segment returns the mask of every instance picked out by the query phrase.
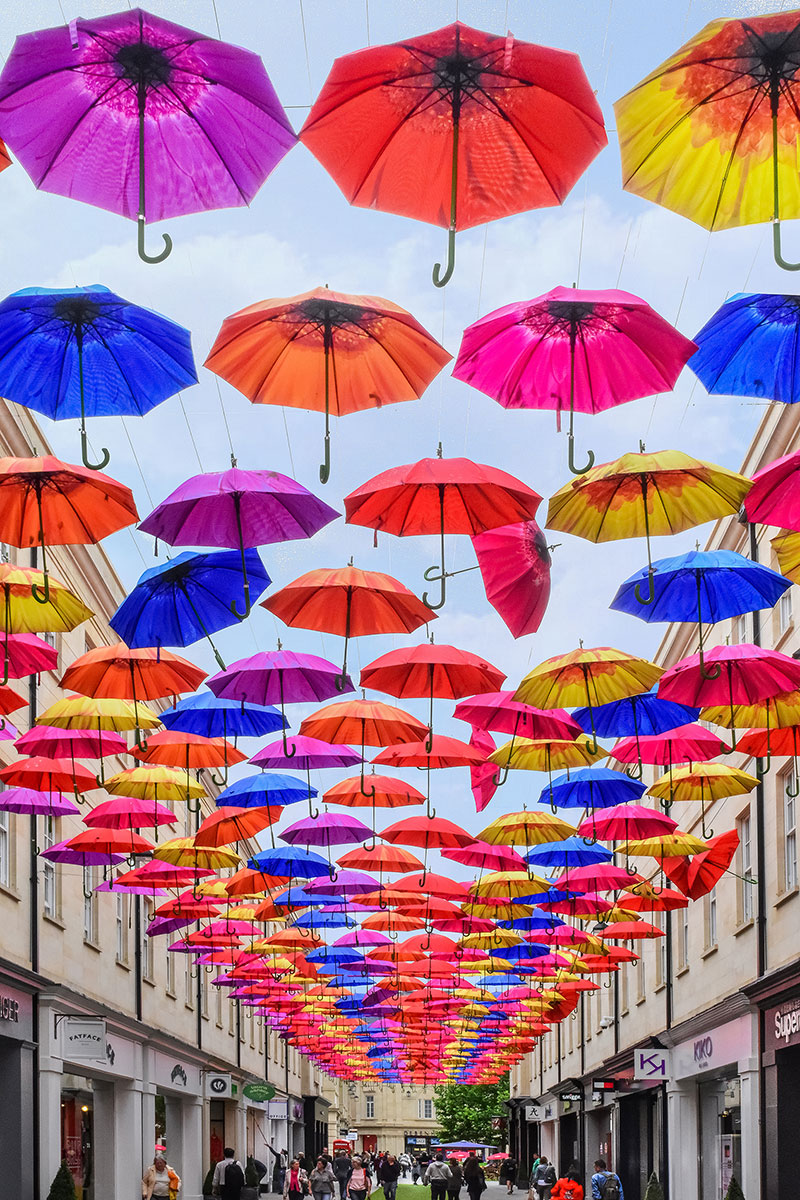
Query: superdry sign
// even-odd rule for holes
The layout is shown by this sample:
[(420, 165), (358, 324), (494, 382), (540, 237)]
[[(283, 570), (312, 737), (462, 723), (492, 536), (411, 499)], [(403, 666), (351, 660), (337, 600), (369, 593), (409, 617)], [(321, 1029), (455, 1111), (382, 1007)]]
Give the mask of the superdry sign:
[(794, 1045), (800, 1044), (800, 997), (797, 997), (767, 1012), (765, 1022), (766, 1030), (766, 1042), (770, 1048), (779, 1049)]

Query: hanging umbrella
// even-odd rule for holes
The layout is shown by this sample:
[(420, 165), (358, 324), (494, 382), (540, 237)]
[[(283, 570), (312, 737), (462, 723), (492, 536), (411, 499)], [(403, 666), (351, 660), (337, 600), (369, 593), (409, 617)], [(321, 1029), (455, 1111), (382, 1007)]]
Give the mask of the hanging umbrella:
[(659, 697), (656, 685), (648, 691), (591, 708), (585, 707), (572, 710), (572, 719), (588, 734), (593, 725), (599, 737), (645, 736), (658, 734), (697, 720), (699, 709), (666, 701)]
[(282, 831), (279, 835), (280, 839), (292, 845), (329, 847), (364, 842), (373, 839), (373, 830), (348, 814), (324, 813), (316, 816), (300, 820)]
[(320, 481), (326, 484), (330, 471), (330, 414), (337, 416), (420, 397), (451, 356), (407, 311), (380, 297), (343, 294), (320, 287), (294, 297), (274, 299), (254, 304), (226, 318), (204, 364), (255, 403), (280, 405), (325, 412), (324, 464), (320, 467)]
[(620, 853), (632, 856), (653, 857), (660, 859), (676, 856), (684, 856), (700, 853), (708, 848), (706, 842), (676, 828), (671, 833), (623, 842), (617, 849)]
[(491, 528), (535, 518), (541, 498), (533, 489), (503, 471), (464, 459), (443, 459), (440, 444), (438, 457), (391, 469), (376, 476), (345, 497), (346, 522), (373, 528), (399, 536), (440, 535), (441, 566), (430, 568), (423, 574), (428, 581), (440, 580), (440, 597), (437, 603), (429, 603), (425, 592), (421, 600), (433, 609), (442, 608), (446, 597), (445, 533), (464, 533), (471, 536)]
[[(110, 626), (127, 645), (136, 648), (150, 646), (187, 646), (205, 636), (221, 669), (225, 670), (225, 664), (210, 635), (235, 624), (244, 591), (241, 557), (236, 550), (206, 553), (187, 552), (145, 571), (109, 621)], [(270, 584), (270, 579), (256, 550), (244, 550), (244, 574), (258, 597)]]
[(797, 69), (800, 64), (797, 11), (712, 21), (615, 104), (622, 159), (623, 187), (692, 219), (710, 231), (772, 220), (775, 262), (786, 270), (798, 269), (782, 258), (779, 220), (800, 216), (800, 186), (797, 179), (798, 115)]
[(703, 663), (703, 619), (712, 625), (729, 617), (773, 607), (791, 584), (782, 575), (733, 551), (716, 550), (712, 551), (694, 551), (652, 563), (654, 600), (644, 607), (638, 599), (650, 568), (641, 569), (623, 583), (611, 603), (610, 608), (637, 616), (648, 622), (697, 621), (700, 659)]
[(789, 531), (800, 530), (800, 503), (798, 499), (798, 472), (800, 468), (800, 450), (775, 460), (759, 470), (753, 477), (752, 485), (744, 503), (747, 519), (752, 523), (780, 526)]
[(18, 36), (0, 77), (0, 128), (36, 186), (137, 220), (139, 256), (146, 262), (162, 262), (173, 248), (170, 236), (158, 256), (145, 253), (145, 221), (250, 203), (270, 172), (296, 140), (260, 59), (252, 53), (136, 9)]
[(650, 537), (680, 532), (712, 520), (738, 513), (751, 482), (736, 473), (677, 451), (647, 453), (643, 450), (596, 467), (565, 485), (550, 498), (546, 528), (570, 533), (596, 543), (638, 537), (646, 538), (648, 561), (648, 591), (646, 595), (638, 586), (634, 592), (640, 604), (651, 604), (655, 598), (655, 572), (650, 549)]
[(301, 131), (300, 138), (328, 170), (351, 204), (395, 213), (449, 228), (448, 259), (444, 272), (437, 263), (432, 276), (436, 286), (445, 286), (454, 271), (456, 231), (514, 213), (561, 203), (597, 153), (607, 144), (601, 111), (576, 55), (479, 31), (457, 21), (445, 28), (392, 45), (372, 47), (337, 59)]
[(76, 798), (81, 793), (97, 789), (98, 783), (94, 773), (87, 768), (73, 761), (39, 756), (32, 756), (7, 765), (0, 769), (0, 780), (5, 784), (12, 787), (22, 787), (45, 792), (73, 792)]
[(380, 831), (379, 836), (386, 841), (404, 846), (408, 845), (430, 849), (458, 848), (468, 845), (474, 840), (472, 836), (452, 822), (437, 817), (411, 817), (398, 822)]
[(80, 810), (67, 796), (58, 793), (44, 792), (28, 787), (17, 787), (15, 788), (4, 788), (0, 793), (0, 811), (37, 816), (39, 815), (53, 817), (78, 815)]
[(401, 846), (378, 844), (372, 847), (360, 846), (343, 854), (337, 861), (340, 867), (347, 869), (360, 869), (378, 874), (411, 871), (423, 868), (423, 863), (409, 851)]
[(771, 539), (771, 546), (776, 556), (781, 573), (792, 582), (797, 583), (800, 579), (800, 534), (796, 532), (785, 532)]
[(152, 765), (159, 765), (184, 769), (187, 773), (191, 770), (209, 770), (220, 767), (225, 767), (246, 761), (246, 755), (221, 738), (208, 738), (172, 730), (167, 730), (150, 735), (146, 747), (134, 747), (131, 752), (135, 758)]
[(234, 458), (229, 471), (195, 476), (185, 481), (140, 523), (139, 529), (170, 545), (203, 545), (240, 550), (245, 593), (245, 611), (235, 613), (241, 620), (248, 616), (251, 606), (245, 549), (312, 536), (340, 515), (293, 479), (272, 471), (239, 469)]
[(373, 774), (369, 777), (370, 795), (365, 795), (362, 789), (363, 779), (359, 776), (349, 778), (336, 783), (324, 793), (322, 799), (327, 804), (334, 804), (350, 807), (384, 807), (389, 808), (411, 806), (424, 803), (426, 798), (420, 791), (404, 781), (393, 777)]
[(398, 580), (379, 572), (365, 571), (349, 566), (338, 570), (325, 569), (312, 571), (302, 576), (262, 602), (262, 606), (289, 626), (315, 630), (344, 637), (342, 676), (346, 676), (348, 643), (350, 638), (376, 634), (409, 633), (434, 619), (435, 614)]
[(15, 745), (20, 754), (35, 755), (47, 758), (85, 758), (96, 759), (128, 753), (127, 741), (114, 733), (95, 729), (66, 729), (38, 723), (16, 740)]
[(238, 855), (222, 847), (201, 846), (196, 844), (193, 837), (177, 837), (153, 847), (153, 857), (163, 862), (179, 867), (206, 868), (216, 871), (230, 867), (237, 867), (240, 861)]
[[(247, 862), (249, 869), (273, 876), (281, 876), (288, 879), (306, 879), (318, 878), (333, 874), (327, 861), (311, 851), (294, 847), (278, 847), (261, 851)], [(286, 938), (287, 934), (274, 934), (265, 940), (273, 944), (280, 944), (280, 938)]]
[(496, 610), (515, 638), (536, 632), (540, 626), (550, 598), (550, 573), (551, 559), (545, 535), (534, 520), (529, 520), (486, 530), (473, 536), (472, 541), (477, 557), (487, 599)]
[[(250, 759), (252, 764), (268, 770), (288, 766), (296, 770), (305, 770), (310, 797), (311, 792), (310, 777), (310, 770), (346, 768), (363, 762), (363, 756), (354, 751), (348, 746), (331, 744), (322, 740), (300, 736), (286, 739), (286, 750), (281, 740), (264, 747)], [(315, 815), (309, 801), (309, 816)]]
[(704, 839), (713, 835), (713, 831), (707, 831), (705, 824), (706, 807), (719, 798), (746, 794), (759, 785), (758, 778), (726, 764), (714, 763), (693, 763), (688, 766), (672, 770), (655, 781), (648, 789), (648, 794), (659, 799), (668, 806), (675, 802), (700, 802), (702, 835)]
[(494, 738), (486, 731), (473, 727), (469, 742), (469, 746), (479, 752), (486, 760), (482, 763), (470, 765), (470, 785), (477, 813), (483, 811), (495, 794), (498, 786), (498, 779), (494, 764), (489, 759), (496, 749)]
[[(696, 900), (709, 893), (729, 868), (739, 847), (740, 839), (736, 830), (732, 830), (708, 839), (706, 849), (692, 856), (667, 858), (661, 863), (664, 874), (678, 886), (690, 900)], [(751, 885), (756, 881), (748, 880)]]
[(92, 828), (121, 829), (157, 828), (163, 825), (177, 825), (178, 819), (174, 812), (165, 806), (150, 801), (128, 797), (118, 797), (99, 804), (83, 816), (83, 823)]
[(5, 661), (4, 672), (5, 676), (4, 683), (10, 678), (16, 679), (56, 669), (58, 664), (58, 652), (56, 648), (30, 633), (8, 633), (4, 640), (4, 649)]
[(690, 724), (674, 728), (661, 734), (643, 737), (621, 739), (609, 752), (609, 756), (620, 762), (633, 764), (652, 763), (667, 765), (677, 762), (705, 762), (729, 752), (729, 747), (716, 735), (699, 724)]
[(654, 837), (670, 833), (677, 828), (677, 823), (665, 813), (630, 803), (626, 803), (594, 814), (580, 823), (577, 832), (579, 837), (603, 841), (613, 841), (636, 838)]
[(182, 801), (189, 803), (206, 795), (204, 785), (190, 779), (184, 771), (162, 766), (148, 766), (130, 768), (119, 772), (105, 781), (104, 787), (110, 794), (157, 802), (162, 801), (166, 804)]
[(51, 862), (86, 867), (101, 865), (105, 867), (121, 863), (127, 855), (127, 851), (117, 852), (110, 852), (102, 848), (96, 848), (92, 845), (71, 845), (72, 839), (67, 839), (45, 849), (39, 851), (39, 856)]
[(67, 729), (125, 732), (138, 728), (147, 729), (156, 728), (160, 723), (159, 717), (144, 704), (134, 705), (131, 701), (115, 698), (96, 698), (79, 695), (65, 696), (55, 702), (37, 717), (36, 724)]
[(309, 800), (318, 794), (316, 789), (292, 776), (264, 772), (257, 774), (243, 777), (230, 784), (216, 797), (217, 807), (239, 807), (244, 808), (283, 805)]
[(541, 867), (565, 870), (571, 867), (582, 866), (593, 863), (611, 861), (612, 852), (598, 845), (587, 845), (583, 838), (575, 836), (559, 841), (538, 845), (529, 850), (524, 859), (534, 868)]
[(442, 851), (443, 857), (468, 866), (478, 867), (483, 870), (502, 871), (517, 871), (525, 869), (525, 860), (513, 850), (507, 847), (491, 845), (476, 839), (467, 846)]
[(0, 458), (0, 538), (17, 547), (41, 547), (44, 587), (42, 591), (33, 583), (31, 593), (42, 605), (49, 602), (49, 579), (46, 557), (46, 545), (96, 544), (108, 535), (137, 521), (138, 515), (130, 489), (97, 471), (64, 463), (51, 455), (41, 457), (21, 458), (12, 457)]
[[(659, 695), (673, 701), (699, 706), (727, 704), (732, 711), (736, 704), (751, 704), (800, 688), (800, 663), (787, 655), (747, 643), (731, 646), (717, 646), (705, 654), (705, 664), (701, 664), (699, 655), (692, 655), (676, 663), (666, 671), (659, 682)], [(716, 672), (716, 664), (720, 664), (720, 671)]]
[(0, 562), (0, 586), (2, 590), (4, 640), (4, 656), (3, 675), (0, 686), (8, 682), (10, 671), (9, 635), (13, 633), (70, 632), (94, 614), (79, 599), (61, 583), (34, 569)]
[(68, 289), (28, 288), (17, 291), (0, 303), (0, 391), (5, 397), (55, 420), (79, 418), (83, 465), (101, 471), (109, 461), (108, 451), (103, 449), (100, 463), (89, 462), (85, 416), (144, 414), (174, 394), (197, 382), (189, 331), (157, 313), (132, 304), (100, 285)]
[(698, 348), (688, 364), (710, 394), (733, 395), (772, 400), (790, 404), (800, 399), (800, 377), (796, 372), (794, 349), (800, 323), (799, 299), (796, 295), (739, 293), (726, 300), (695, 337)]
[(619, 290), (590, 291), (558, 287), (532, 301), (510, 304), (484, 316), (465, 329), (453, 376), (479, 389), (506, 408), (556, 409), (559, 430), (562, 412), (569, 411), (569, 467), (574, 474), (582, 474), (594, 465), (594, 455), (590, 450), (586, 467), (575, 467), (573, 423), (574, 411), (597, 413), (632, 400), (672, 390), (685, 363), (697, 348), (639, 297)]
[(428, 774), (428, 806), (426, 810), (428, 818), (436, 817), (435, 810), (430, 809), (430, 770), (482, 764), (485, 760), (483, 753), (458, 739), (429, 734), (425, 741), (411, 742), (386, 747), (372, 760), (374, 764), (404, 769), (415, 767), (426, 770)]
[(254, 808), (239, 812), (231, 812), (221, 809), (211, 814), (203, 820), (195, 835), (195, 844), (199, 846), (222, 846), (255, 838), (258, 833), (266, 829), (280, 817), (282, 810), (268, 807)]
[(533, 811), (506, 814), (497, 818), (485, 829), (478, 834), (478, 838), (493, 845), (505, 845), (509, 846), (522, 845), (529, 847), (545, 842), (559, 841), (574, 834), (576, 830), (564, 820), (548, 812)]
[(175, 705), (160, 712), (159, 718), (167, 728), (209, 737), (233, 738), (234, 744), (239, 737), (261, 737), (286, 727), (286, 721), (277, 708), (270, 706), (247, 704), (237, 701), (220, 699), (209, 690), (184, 697)]
[(592, 767), (591, 769), (577, 770), (555, 778), (539, 797), (539, 803), (549, 803), (557, 808), (582, 808), (592, 812), (596, 809), (604, 809), (641, 798), (645, 790), (645, 785), (620, 772), (607, 768)]
[[(299, 731), (303, 736), (315, 737), (333, 744), (348, 743), (360, 745), (362, 760), (367, 746), (393, 746), (399, 743), (417, 741), (428, 733), (426, 726), (411, 715), (398, 708), (380, 702), (363, 699), (342, 702), (324, 707), (303, 720)], [(366, 798), (372, 799), (372, 786), (366, 789), (362, 765), (361, 789)]]
[(793, 778), (785, 780), (785, 793), (791, 797), (800, 795), (800, 786), (797, 782), (797, 761), (800, 754), (800, 724), (776, 729), (767, 728), (761, 729), (752, 729), (739, 739), (737, 751), (764, 761), (756, 763), (756, 772), (760, 778), (769, 771), (772, 757), (790, 756), (795, 759), (795, 770)]

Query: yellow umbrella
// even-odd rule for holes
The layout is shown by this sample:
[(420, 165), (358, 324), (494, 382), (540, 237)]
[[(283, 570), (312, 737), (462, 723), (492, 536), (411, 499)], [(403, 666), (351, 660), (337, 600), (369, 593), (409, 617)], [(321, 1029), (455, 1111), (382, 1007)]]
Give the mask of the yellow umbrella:
[[(546, 527), (572, 534), (596, 543), (644, 536), (647, 543), (649, 592), (646, 597), (637, 583), (636, 596), (641, 604), (653, 603), (655, 595), (650, 537), (680, 532), (719, 518), (737, 513), (751, 484), (750, 480), (730, 470), (692, 457), (680, 451), (669, 450), (656, 453), (629, 453), (573, 479), (550, 498)], [(524, 699), (519, 693), (514, 699)]]
[[(204, 786), (192, 780), (185, 771), (175, 768), (156, 766), (141, 766), (120, 771), (105, 781), (105, 789), (112, 794), (142, 799), (147, 799), (166, 804), (182, 801), (198, 800), (206, 794)], [(195, 810), (189, 805), (191, 812)]]
[(800, 195), (798, 119), (797, 35), (800, 28), (797, 10), (739, 19), (718, 19), (709, 23), (614, 105), (621, 152), (623, 185), (629, 191), (675, 211), (711, 231), (772, 220), (774, 260), (785, 269), (797, 269), (782, 258), (779, 220), (800, 217)]
[(740, 705), (710, 706), (700, 710), (700, 719), (727, 728), (742, 728), (781, 729), (800, 725), (800, 691), (791, 691), (752, 705)]
[(522, 871), (506, 872), (501, 871), (488, 874), (478, 879), (471, 884), (468, 889), (471, 895), (492, 898), (518, 897), (548, 890), (550, 885), (547, 881)]
[(607, 751), (599, 747), (595, 748), (591, 739), (582, 733), (577, 739), (539, 739), (517, 738), (505, 743), (491, 754), (487, 760), (505, 768), (546, 772), (580, 766), (587, 766), (607, 756)]
[(161, 723), (158, 716), (145, 705), (140, 703), (135, 707), (132, 701), (112, 698), (93, 698), (80, 695), (69, 695), (53, 703), (37, 717), (36, 724), (66, 729), (126, 732), (137, 728), (137, 713), (138, 709), (138, 727), (150, 729), (158, 727)]
[(508, 947), (522, 943), (524, 939), (519, 935), (512, 932), (498, 929), (490, 932), (469, 934), (459, 939), (457, 944), (459, 948), (481, 950), (495, 948)]
[(800, 532), (785, 531), (771, 540), (771, 545), (776, 554), (778, 561), (780, 572), (795, 583), (800, 583)]
[(631, 856), (650, 856), (660, 859), (666, 857), (675, 857), (698, 854), (708, 849), (707, 843), (698, 838), (676, 829), (671, 833), (649, 838), (624, 842), (618, 846), (618, 852)]
[(576, 834), (576, 828), (550, 812), (534, 811), (524, 811), (516, 813), (505, 814), (497, 818), (477, 836), (478, 840), (485, 841), (492, 845), (518, 845), (533, 846), (553, 841), (560, 841)]
[(218, 870), (224, 868), (237, 866), (241, 860), (238, 855), (226, 848), (199, 847), (194, 844), (194, 839), (190, 837), (172, 838), (156, 846), (153, 852), (153, 857), (176, 866)]
[(535, 910), (532, 905), (523, 904), (509, 899), (508, 903), (497, 902), (490, 904), (475, 900), (462, 902), (461, 909), (466, 914), (481, 919), (508, 921), (518, 918), (532, 916)]
[(705, 831), (705, 806), (720, 798), (747, 794), (760, 783), (757, 777), (726, 764), (709, 762), (695, 764), (671, 770), (657, 779), (648, 789), (646, 793), (663, 801), (676, 802), (700, 801), (703, 837), (713, 836), (712, 831)]

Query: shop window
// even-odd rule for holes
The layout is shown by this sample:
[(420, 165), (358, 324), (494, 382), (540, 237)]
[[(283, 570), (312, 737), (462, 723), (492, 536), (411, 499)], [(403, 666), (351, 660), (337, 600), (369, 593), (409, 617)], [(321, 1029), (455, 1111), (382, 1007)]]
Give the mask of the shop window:
[(746, 924), (752, 921), (754, 917), (754, 902), (753, 885), (751, 881), (752, 871), (752, 838), (751, 819), (749, 810), (737, 820), (737, 829), (739, 836), (739, 877), (737, 881), (738, 897), (738, 911), (740, 924)]
[(779, 628), (781, 634), (785, 633), (792, 625), (793, 615), (793, 588), (791, 587), (780, 597), (779, 604)]
[[(55, 864), (46, 859), (41, 859), (43, 866), (43, 909), (44, 915), (54, 920), (58, 919), (57, 869)], [(57, 840), (55, 819), (50, 816), (42, 818), (41, 845), (43, 850), (53, 846)]]
[(95, 880), (95, 868), (86, 865), (83, 869), (83, 890), (84, 894), (83, 915), (83, 927), (84, 941), (92, 946), (97, 944), (97, 898), (94, 892)]
[(7, 888), (12, 887), (11, 856), (11, 833), (10, 812), (0, 812), (0, 886)]
[(375, 1097), (372, 1093), (365, 1096), (365, 1102), (366, 1106), (365, 1115), (366, 1119), (375, 1119)]
[(797, 772), (793, 769), (781, 775), (783, 798), (783, 839), (784, 843), (783, 866), (783, 876), (784, 890), (789, 891), (796, 887), (798, 883), (796, 817), (797, 797), (791, 794), (799, 789)]
[(689, 914), (688, 905), (677, 912), (678, 931), (677, 944), (677, 957), (679, 970), (687, 969), (689, 962)]
[(128, 960), (128, 896), (122, 893), (117, 893), (115, 900), (116, 962), (127, 966)]

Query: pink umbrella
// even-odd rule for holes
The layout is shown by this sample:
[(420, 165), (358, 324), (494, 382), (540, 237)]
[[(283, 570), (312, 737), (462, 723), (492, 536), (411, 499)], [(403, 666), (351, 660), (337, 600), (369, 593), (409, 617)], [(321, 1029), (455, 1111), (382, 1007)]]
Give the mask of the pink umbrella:
[(291, 845), (332, 847), (338, 845), (361, 843), (373, 838), (373, 830), (353, 816), (336, 812), (305, 818), (293, 824), (279, 834), (279, 838)]
[(49, 758), (85, 758), (94, 759), (127, 753), (128, 749), (127, 741), (116, 733), (91, 729), (67, 729), (44, 725), (36, 725), (16, 740), (16, 748), (21, 754)]
[(509, 690), (477, 695), (461, 701), (457, 704), (453, 714), (456, 719), (463, 720), (479, 730), (486, 731), (490, 730), (510, 735), (536, 739), (555, 738), (576, 738), (582, 735), (583, 729), (563, 709), (541, 710), (513, 699), (515, 691)]
[(126, 797), (117, 797), (96, 806), (83, 817), (84, 824), (90, 827), (116, 829), (157, 828), (161, 825), (174, 825), (178, 823), (178, 818), (173, 811), (165, 806), (152, 801)]
[(102, 850), (83, 847), (70, 846), (71, 838), (39, 852), (41, 857), (53, 862), (83, 866), (102, 865), (112, 865), (123, 861), (126, 856), (120, 853), (109, 853)]
[(531, 520), (526, 522), (507, 525), (485, 531), (472, 538), (487, 598), (516, 638), (535, 632), (539, 629), (550, 598), (550, 573), (551, 559), (545, 535), (536, 522)]
[(729, 747), (715, 734), (698, 724), (687, 724), (660, 734), (620, 739), (608, 755), (623, 763), (649, 763), (669, 766), (678, 762), (707, 762), (729, 752)]
[(16, 679), (45, 671), (56, 670), (58, 665), (58, 653), (57, 649), (35, 635), (26, 633), (6, 633), (3, 639), (3, 666), (0, 684), (5, 685), (10, 677)]
[(528, 869), (525, 861), (513, 848), (502, 846), (494, 846), (476, 839), (473, 843), (461, 848), (445, 849), (441, 851), (442, 856), (467, 866), (477, 867), (491, 872), (500, 871), (524, 871)]
[(516, 302), (486, 315), (465, 330), (453, 375), (498, 401), (504, 408), (554, 409), (558, 414), (568, 411), (570, 468), (575, 473), (582, 473), (593, 465), (594, 454), (581, 472), (575, 472), (573, 442), (573, 412), (597, 413), (644, 396), (671, 391), (684, 364), (697, 348), (661, 317), (645, 301), (623, 290), (588, 291), (559, 287), (529, 302)]
[(596, 840), (611, 841), (645, 838), (671, 832), (677, 828), (677, 822), (663, 812), (627, 802), (598, 812), (580, 824), (577, 831), (579, 836)]
[(576, 868), (566, 872), (556, 880), (553, 886), (560, 890), (582, 890), (587, 887), (591, 887), (593, 891), (614, 891), (630, 887), (632, 883), (645, 881), (640, 875), (633, 876), (624, 868), (607, 863), (598, 863)]
[(0, 791), (0, 810), (22, 814), (50, 816), (54, 817), (79, 814), (80, 809), (64, 794), (43, 792), (23, 787), (15, 787)]
[[(494, 763), (482, 762), (483, 763), (470, 765), (470, 784), (477, 812), (481, 812), (486, 807), (493, 797), (497, 789), (497, 769)], [(496, 748), (495, 741), (489, 733), (474, 727), (470, 739), (469, 746), (478, 751), (482, 756), (487, 757), (493, 753)]]
[(753, 476), (753, 485), (744, 501), (745, 512), (750, 522), (776, 526), (800, 532), (800, 450), (771, 462)]

